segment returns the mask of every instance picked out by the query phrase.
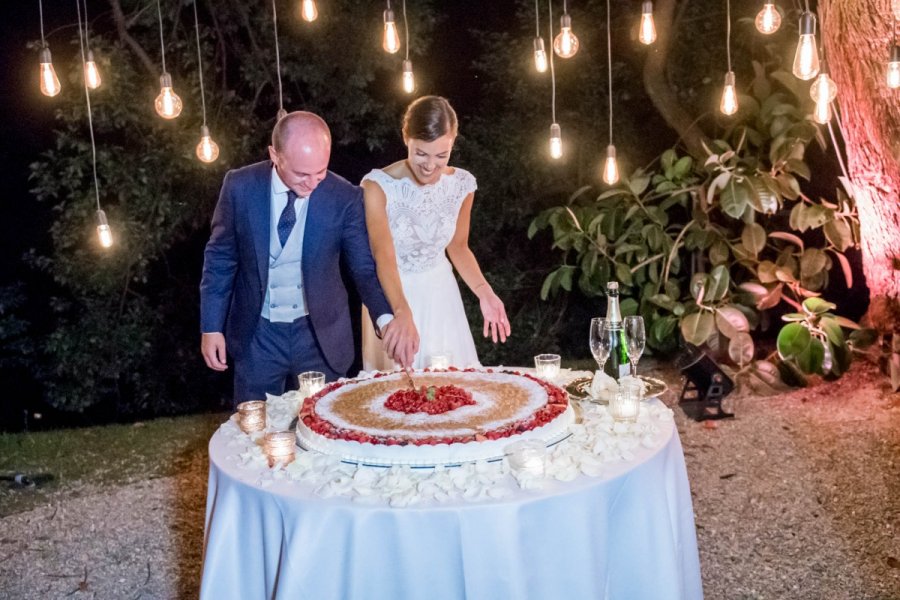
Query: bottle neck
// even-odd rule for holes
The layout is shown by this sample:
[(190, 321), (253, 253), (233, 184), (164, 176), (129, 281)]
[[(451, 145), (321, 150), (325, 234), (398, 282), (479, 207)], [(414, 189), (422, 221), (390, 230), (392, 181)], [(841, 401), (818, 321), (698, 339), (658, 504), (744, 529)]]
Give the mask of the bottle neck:
[(615, 324), (620, 324), (622, 320), (619, 304), (618, 293), (610, 293), (608, 296), (608, 302), (606, 318), (608, 323)]

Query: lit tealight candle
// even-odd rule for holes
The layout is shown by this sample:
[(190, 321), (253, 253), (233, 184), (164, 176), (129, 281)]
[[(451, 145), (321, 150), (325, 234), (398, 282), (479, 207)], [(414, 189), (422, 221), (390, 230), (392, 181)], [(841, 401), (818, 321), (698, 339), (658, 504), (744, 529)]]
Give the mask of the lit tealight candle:
[(277, 462), (286, 465), (292, 462), (295, 457), (295, 434), (289, 431), (266, 432), (264, 439), (264, 448), (268, 461), (269, 466), (273, 467)]
[(641, 394), (639, 389), (635, 390), (628, 387), (623, 387), (609, 400), (609, 411), (614, 420), (618, 421), (631, 422), (636, 421), (640, 411)]
[(543, 441), (537, 440), (522, 440), (506, 446), (505, 450), (507, 454), (510, 467), (516, 475), (528, 475), (536, 477), (543, 477), (545, 473), (545, 467), (546, 447)]
[(325, 387), (325, 376), (323, 372), (309, 371), (300, 374), (298, 379), (299, 383), (299, 392), (304, 398), (312, 396)]
[(559, 375), (561, 358), (559, 354), (541, 354), (534, 357), (535, 363), (535, 369), (537, 376), (546, 380), (551, 381), (555, 379)]
[(240, 403), (237, 407), (239, 415), (239, 425), (242, 431), (246, 433), (250, 433), (264, 430), (266, 426), (266, 402), (257, 400), (255, 401), (248, 401)]

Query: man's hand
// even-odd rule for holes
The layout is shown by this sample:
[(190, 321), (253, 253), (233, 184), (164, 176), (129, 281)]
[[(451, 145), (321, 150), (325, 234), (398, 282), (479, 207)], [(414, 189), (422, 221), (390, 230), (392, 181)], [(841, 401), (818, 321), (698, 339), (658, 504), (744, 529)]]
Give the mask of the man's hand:
[(419, 349), (419, 335), (416, 328), (409, 310), (402, 310), (395, 313), (394, 317), (385, 327), (383, 331), (383, 343), (385, 351), (394, 361), (404, 368), (411, 366), (415, 355)]
[(225, 371), (228, 367), (226, 363), (226, 344), (224, 335), (221, 333), (204, 333), (201, 337), (201, 353), (208, 367), (217, 371)]

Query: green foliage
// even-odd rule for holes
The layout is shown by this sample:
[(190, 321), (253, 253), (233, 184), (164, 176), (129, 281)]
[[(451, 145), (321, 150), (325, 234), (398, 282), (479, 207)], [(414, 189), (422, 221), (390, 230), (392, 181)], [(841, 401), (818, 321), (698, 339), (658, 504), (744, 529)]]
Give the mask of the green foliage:
[[(53, 249), (46, 254), (31, 250), (27, 263), (49, 275), (57, 289), (48, 302), (49, 333), (40, 343), (47, 399), (57, 407), (79, 411), (99, 402), (112, 403), (118, 412), (183, 410), (209, 394), (210, 375), (199, 358), (198, 291), (202, 244), (225, 170), (263, 159), (278, 105), (270, 8), (262, 9), (247, 3), (215, 3), (208, 15), (201, 4), (201, 39), (208, 125), (223, 152), (212, 166), (199, 162), (194, 155), (202, 122), (193, 16), (189, 3), (170, 4), (163, 16), (166, 39), (166, 66), (186, 107), (180, 117), (170, 122), (157, 117), (153, 108), (160, 74), (142, 63), (132, 46), (122, 42), (115, 31), (92, 31), (93, 52), (100, 58), (104, 86), (91, 93), (100, 199), (113, 232), (114, 246), (106, 251), (97, 243), (93, 173), (81, 72), (74, 60), (64, 77), (64, 90), (56, 100), (56, 144), (31, 166), (34, 197), (52, 207), (55, 217), (49, 232)], [(389, 135), (395, 135), (405, 97), (385, 93), (382, 81), (395, 75), (399, 59), (374, 51), (381, 44), (368, 19), (347, 19), (346, 14), (371, 14), (376, 21), (381, 13), (362, 0), (333, 1), (311, 27), (291, 17), (279, 20), (285, 108), (317, 111), (331, 124), (336, 150), (352, 160), (382, 146)], [(158, 56), (159, 34), (156, 13), (137, 0), (122, 0), (128, 34), (149, 57)], [(409, 8), (416, 23), (410, 47), (423, 51), (435, 20), (428, 2)], [(280, 14), (295, 15), (295, 3), (279, 1)], [(360, 40), (334, 53), (333, 39)]]
[(545, 278), (542, 298), (577, 285), (587, 296), (601, 296), (608, 280), (618, 280), (622, 296), (633, 298), (648, 324), (648, 347), (660, 351), (671, 352), (681, 340), (697, 345), (710, 345), (724, 350), (742, 373), (769, 387), (777, 383), (772, 363), (754, 360), (756, 353), (751, 333), (759, 327), (761, 313), (785, 303), (813, 315), (786, 326), (779, 337), (783, 376), (798, 383), (810, 372), (838, 376), (847, 370), (851, 356), (841, 328), (855, 325), (828, 312), (833, 306), (818, 298), (826, 287), (835, 261), (840, 266), (849, 288), (853, 282), (845, 251), (859, 243), (858, 221), (852, 200), (838, 189), (836, 201), (806, 196), (800, 181), (808, 181), (812, 173), (804, 159), (807, 148), (822, 135), (806, 115), (808, 107), (786, 91), (774, 91), (759, 66), (753, 97), (742, 98), (738, 120), (722, 139), (708, 141), (706, 159), (700, 162), (671, 150), (664, 151), (654, 169), (637, 170), (610, 189), (594, 196), (588, 186), (578, 190), (566, 205), (543, 210), (531, 223), (529, 236), (548, 228), (563, 262)]

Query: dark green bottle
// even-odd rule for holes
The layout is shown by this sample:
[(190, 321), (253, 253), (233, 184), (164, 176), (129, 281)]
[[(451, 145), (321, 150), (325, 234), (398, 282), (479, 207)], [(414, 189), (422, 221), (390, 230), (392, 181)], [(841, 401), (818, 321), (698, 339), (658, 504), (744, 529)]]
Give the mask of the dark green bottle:
[(607, 295), (608, 299), (606, 321), (615, 332), (615, 338), (610, 355), (604, 367), (606, 373), (618, 381), (620, 377), (630, 374), (630, 368), (626, 341), (619, 304), (618, 291), (618, 283), (612, 280), (608, 285)]

